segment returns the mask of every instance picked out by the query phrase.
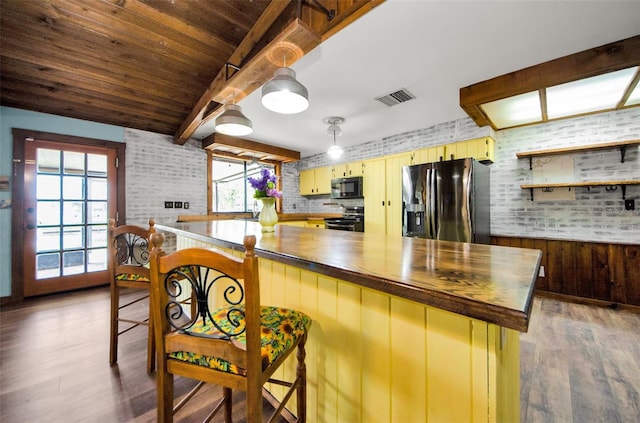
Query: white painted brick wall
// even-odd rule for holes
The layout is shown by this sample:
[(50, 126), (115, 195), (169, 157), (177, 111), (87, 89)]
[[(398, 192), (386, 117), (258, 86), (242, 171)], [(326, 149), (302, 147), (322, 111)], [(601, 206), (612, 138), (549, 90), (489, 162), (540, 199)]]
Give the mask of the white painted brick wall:
[[(124, 138), (126, 145), (126, 223), (147, 226), (149, 218), (154, 218), (157, 223), (175, 222), (179, 214), (207, 214), (207, 176), (206, 153), (200, 146), (199, 142), (191, 140), (183, 146), (174, 144), (171, 136), (164, 135), (133, 129), (125, 129)], [(176, 201), (189, 202), (189, 209), (164, 208), (164, 201)], [(165, 243), (165, 251), (172, 251), (175, 247), (175, 237), (167, 235)]]
[[(603, 188), (577, 188), (575, 201), (530, 201), (529, 191), (520, 189), (520, 184), (531, 182), (532, 176), (527, 160), (516, 159), (515, 152), (584, 145), (640, 138), (640, 107), (620, 111), (604, 113), (538, 125), (493, 132), (488, 127), (478, 128), (469, 117), (345, 148), (345, 152), (338, 163), (350, 162), (490, 135), (496, 140), (496, 161), (491, 166), (491, 234), (502, 235), (640, 244), (640, 186), (628, 186), (626, 197), (636, 199), (636, 211), (625, 211), (620, 188), (614, 192), (608, 192)], [(608, 150), (574, 155), (575, 180), (640, 179), (640, 153), (637, 147), (627, 149), (625, 163), (620, 163), (620, 150)], [(286, 213), (299, 212), (340, 212), (329, 196), (302, 197), (298, 194), (299, 171), (333, 164), (327, 154), (320, 154), (283, 166), (283, 208)], [(362, 204), (362, 200), (340, 201), (345, 205)]]
[[(640, 243), (640, 186), (627, 186), (627, 197), (636, 199), (636, 211), (625, 211), (620, 190), (608, 192), (603, 188), (577, 188), (575, 201), (529, 201), (529, 191), (520, 189), (518, 185), (533, 181), (527, 160), (516, 160), (515, 152), (591, 144), (640, 138), (640, 107), (544, 124), (493, 132), (487, 127), (479, 128), (468, 118), (440, 124), (431, 127), (387, 137), (346, 148), (340, 163), (362, 160), (467, 139), (490, 135), (496, 140), (496, 161), (492, 166), (491, 234), (609, 242)], [(161, 223), (176, 221), (177, 214), (206, 214), (206, 154), (194, 140), (181, 147), (173, 143), (172, 137), (127, 128), (125, 132), (127, 187), (127, 222), (144, 225), (151, 216)], [(636, 147), (627, 149), (625, 163), (620, 163), (619, 150), (574, 154), (575, 180), (620, 179), (640, 179), (640, 150)], [(334, 164), (325, 153), (283, 165), (283, 204), (285, 213), (323, 212), (341, 213), (336, 201), (327, 196), (303, 197), (298, 194), (300, 170)], [(164, 209), (164, 200), (190, 202), (190, 209)], [(341, 200), (342, 205), (361, 205), (363, 200)]]

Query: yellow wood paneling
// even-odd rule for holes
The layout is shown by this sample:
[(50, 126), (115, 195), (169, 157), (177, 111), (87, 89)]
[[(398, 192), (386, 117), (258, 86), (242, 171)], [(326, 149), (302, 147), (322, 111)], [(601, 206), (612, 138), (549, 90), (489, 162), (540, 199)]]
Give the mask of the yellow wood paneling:
[(427, 375), (428, 409), (427, 422), (471, 422), (472, 383), (471, 378), (471, 322), (468, 318), (438, 309), (431, 308), (427, 309)]
[(390, 319), (390, 335), (391, 355), (390, 359), (391, 371), (391, 421), (400, 423), (413, 421), (422, 422), (426, 421), (426, 406), (427, 402), (426, 381), (426, 308), (421, 304), (397, 298), (391, 298)]
[[(260, 259), (261, 301), (266, 304), (295, 308), (308, 314), (313, 320), (306, 349), (308, 422), (349, 423), (425, 422), (519, 422), (519, 332), (403, 299), (270, 260)], [(277, 397), (283, 397), (282, 388), (271, 384), (266, 387)], [(295, 365), (292, 361), (278, 375), (291, 376)], [(194, 246), (195, 242), (179, 238), (179, 248)]]
[(355, 285), (344, 283), (337, 283), (337, 320), (339, 327), (335, 336), (339, 350), (337, 352), (337, 369), (340, 388), (337, 399), (338, 403), (337, 408), (341, 421), (350, 422), (360, 422), (362, 380), (361, 368), (362, 346), (362, 335), (361, 318), (362, 313), (361, 298), (361, 289)]
[(391, 418), (391, 388), (390, 381), (391, 377), (390, 312), (390, 297), (385, 294), (372, 290), (362, 289), (362, 352), (362, 400), (361, 404), (362, 422), (381, 423), (389, 422)]
[[(317, 421), (318, 411), (318, 362), (319, 352), (318, 337), (314, 336), (310, 336), (307, 341), (305, 349), (308, 359), (305, 361), (307, 374), (307, 407), (308, 421), (311, 422)], [(300, 277), (300, 296), (301, 300), (299, 310), (314, 318), (310, 331), (312, 334), (318, 330), (318, 322), (314, 319), (318, 314), (317, 294), (318, 290), (318, 274), (311, 272), (302, 269)], [(267, 262), (269, 260), (260, 260)]]
[[(301, 269), (291, 266), (285, 266), (284, 296), (282, 305), (292, 309), (299, 310), (301, 309)], [(295, 380), (296, 374), (296, 360), (287, 360), (281, 368), (273, 374), (280, 378), (283, 380)], [(288, 408), (292, 410), (296, 409), (297, 400), (294, 396), (289, 402)], [(296, 355), (295, 351), (292, 355)]]
[(489, 359), (489, 353), (488, 348), (490, 347), (487, 342), (489, 323), (477, 320), (472, 320), (471, 324), (472, 336), (471, 342), (472, 346), (471, 356), (472, 400), (472, 422), (482, 422), (487, 421), (487, 411), (489, 408), (489, 399), (487, 393), (489, 385), (487, 366)]
[(498, 354), (498, 366), (496, 374), (497, 378), (497, 421), (501, 422), (518, 421), (520, 417), (520, 399), (519, 395), (513, 395), (513, 392), (519, 392), (520, 388), (520, 341), (519, 332), (510, 329), (494, 327), (501, 333), (501, 344), (496, 347)]
[[(340, 349), (339, 341), (337, 335), (341, 328), (337, 313), (337, 280), (319, 275), (317, 297), (318, 309), (314, 319), (314, 331), (309, 335), (318, 338), (318, 354), (316, 358), (318, 367), (318, 377), (317, 381), (318, 389), (318, 417), (308, 420), (313, 421), (336, 422), (340, 421), (337, 408), (339, 385), (337, 366), (338, 353)], [(346, 374), (340, 377), (342, 378), (350, 376)]]

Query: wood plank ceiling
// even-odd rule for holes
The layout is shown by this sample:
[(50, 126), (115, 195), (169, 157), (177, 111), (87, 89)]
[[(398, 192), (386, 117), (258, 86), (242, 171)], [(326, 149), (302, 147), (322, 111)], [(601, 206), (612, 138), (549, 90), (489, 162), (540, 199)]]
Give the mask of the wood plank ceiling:
[[(226, 62), (242, 68), (298, 17), (324, 40), (383, 0), (320, 0), (321, 8), (311, 0), (299, 1), (271, 0), (196, 0), (180, 1), (158, 0), (1, 0), (0, 8), (0, 105), (171, 135), (180, 143), (185, 142), (200, 120), (220, 109), (221, 104), (215, 101), (227, 87), (220, 77), (225, 74)], [(336, 9), (336, 18), (328, 21), (322, 7)]]

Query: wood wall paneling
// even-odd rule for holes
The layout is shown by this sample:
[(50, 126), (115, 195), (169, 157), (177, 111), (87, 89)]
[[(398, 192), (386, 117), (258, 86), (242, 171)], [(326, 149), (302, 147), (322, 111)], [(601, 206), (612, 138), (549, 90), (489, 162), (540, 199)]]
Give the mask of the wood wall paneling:
[(495, 236), (491, 238), (493, 244), (513, 247), (534, 248), (543, 251), (541, 263), (545, 270), (545, 277), (538, 277), (536, 283), (537, 290), (590, 299), (636, 306), (640, 305), (640, 245), (626, 244), (613, 244), (579, 241)]

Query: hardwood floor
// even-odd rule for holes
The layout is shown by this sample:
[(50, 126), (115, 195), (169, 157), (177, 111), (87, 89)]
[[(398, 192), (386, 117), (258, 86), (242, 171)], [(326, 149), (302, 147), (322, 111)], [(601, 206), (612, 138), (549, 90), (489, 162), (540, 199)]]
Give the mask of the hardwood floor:
[[(138, 328), (121, 337), (118, 366), (108, 366), (108, 330), (109, 296), (106, 287), (28, 300), (18, 306), (4, 307), (0, 314), (0, 421), (5, 423), (46, 422), (155, 422), (155, 379), (145, 373), (146, 353), (145, 327)], [(544, 297), (536, 298), (529, 332), (521, 336), (521, 422), (634, 422), (640, 420), (640, 315), (625, 311), (568, 303)], [(176, 421), (187, 422), (201, 421), (208, 412), (207, 405), (220, 395), (219, 387), (208, 386), (182, 411)], [(176, 379), (176, 393), (185, 393), (192, 385), (191, 381)], [(236, 396), (238, 411), (242, 408), (241, 394)], [(214, 422), (222, 421), (220, 415)]]
[(546, 297), (536, 297), (529, 331), (521, 336), (521, 421), (526, 423), (549, 422), (640, 422), (640, 314), (627, 311), (564, 302)]

